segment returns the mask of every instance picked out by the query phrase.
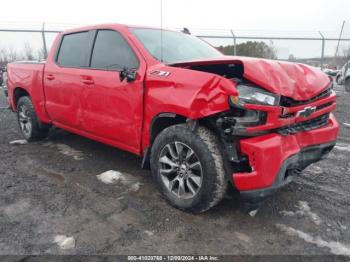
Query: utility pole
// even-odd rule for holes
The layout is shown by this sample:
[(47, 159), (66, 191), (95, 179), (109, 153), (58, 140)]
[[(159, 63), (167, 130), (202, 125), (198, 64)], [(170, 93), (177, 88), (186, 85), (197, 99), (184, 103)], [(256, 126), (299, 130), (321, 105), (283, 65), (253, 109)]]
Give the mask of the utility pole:
[(43, 23), (42, 28), (41, 34), (42, 32), (43, 47), (44, 58), (46, 59), (47, 57), (47, 48), (45, 34), (45, 23)]
[(322, 33), (319, 31), (319, 33), (322, 39), (322, 47), (321, 58), (320, 65), (322, 71), (324, 67), (324, 57), (325, 43), (325, 39)]
[(234, 30), (230, 30), (231, 33), (233, 38), (234, 53), (235, 57), (237, 55), (236, 44), (236, 37), (233, 31)]
[(339, 37), (337, 46), (335, 54), (335, 57), (337, 57), (338, 53), (339, 46), (341, 39), (345, 23), (345, 19), (342, 24), (342, 25)]

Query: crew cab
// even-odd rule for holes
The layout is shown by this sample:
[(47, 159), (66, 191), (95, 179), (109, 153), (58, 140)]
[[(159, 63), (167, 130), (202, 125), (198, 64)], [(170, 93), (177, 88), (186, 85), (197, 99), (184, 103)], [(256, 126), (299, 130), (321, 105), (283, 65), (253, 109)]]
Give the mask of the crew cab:
[(307, 166), (325, 157), (335, 144), (338, 132), (338, 124), (332, 112), (336, 106), (336, 98), (330, 79), (321, 71), (307, 65), (263, 59), (224, 55), (207, 43), (194, 36), (170, 30), (113, 24), (106, 24), (69, 30), (58, 35), (45, 62), (17, 62), (8, 65), (8, 100), (13, 111), (17, 112), (20, 130), (28, 141), (46, 138), (51, 125), (142, 156), (142, 167), (151, 169), (154, 178), (166, 200), (176, 208), (195, 213), (204, 212), (220, 202), (228, 189), (233, 187), (245, 199), (261, 199), (288, 183)]

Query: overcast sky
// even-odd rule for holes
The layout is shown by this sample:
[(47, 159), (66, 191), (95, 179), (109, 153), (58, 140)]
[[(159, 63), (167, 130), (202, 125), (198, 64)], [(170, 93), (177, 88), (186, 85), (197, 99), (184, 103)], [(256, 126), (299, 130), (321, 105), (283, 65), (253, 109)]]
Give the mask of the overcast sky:
[[(163, 0), (163, 26), (167, 28), (178, 28), (187, 27), (191, 29), (205, 29), (210, 33), (226, 33), (218, 29), (234, 29), (237, 33), (256, 35), (260, 34), (299, 36), (318, 36), (316, 31), (322, 31), (325, 36), (336, 37), (339, 33), (342, 20), (349, 20), (344, 34), (350, 37), (350, 12), (350, 0), (292, 0), (288, 1), (276, 0), (186, 0)], [(101, 0), (97, 1), (79, 0), (0, 0), (0, 28), (17, 27), (34, 27), (45, 21), (50, 26), (65, 26), (114, 22), (126, 24), (134, 24), (160, 27), (160, 0)], [(275, 45), (283, 52), (295, 52), (304, 57), (307, 52), (302, 50), (302, 46), (310, 48), (310, 55), (320, 52), (321, 44), (307, 43), (303, 44), (277, 41)], [(0, 47), (9, 44), (18, 46), (20, 37), (7, 34), (0, 33)], [(31, 41), (35, 46), (41, 42), (35, 37), (25, 36), (26, 41)], [(330, 43), (326, 49), (329, 54), (334, 51), (334, 43)], [(216, 29), (212, 31), (208, 29)]]

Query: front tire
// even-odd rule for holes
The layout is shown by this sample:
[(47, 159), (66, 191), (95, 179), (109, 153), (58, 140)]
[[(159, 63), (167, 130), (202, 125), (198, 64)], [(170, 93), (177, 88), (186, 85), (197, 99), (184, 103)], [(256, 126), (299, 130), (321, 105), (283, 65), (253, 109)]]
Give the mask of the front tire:
[(38, 118), (35, 112), (32, 102), (29, 97), (25, 96), (19, 99), (17, 105), (17, 114), (19, 126), (22, 134), (27, 141), (34, 141), (42, 139), (47, 137), (49, 131), (49, 127), (43, 127)]
[(226, 193), (228, 182), (224, 166), (224, 162), (217, 137), (207, 128), (200, 126), (194, 130), (189, 126), (185, 124), (179, 124), (164, 129), (156, 138), (153, 144), (151, 154), (151, 168), (153, 176), (159, 187), (162, 194), (171, 205), (182, 210), (194, 213), (200, 213), (206, 211), (220, 202)]

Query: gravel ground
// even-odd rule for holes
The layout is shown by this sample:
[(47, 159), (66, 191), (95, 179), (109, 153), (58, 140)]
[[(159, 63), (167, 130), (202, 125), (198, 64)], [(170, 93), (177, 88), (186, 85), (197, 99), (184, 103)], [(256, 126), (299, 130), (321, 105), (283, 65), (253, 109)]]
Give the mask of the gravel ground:
[[(241, 211), (237, 199), (227, 199), (208, 212), (200, 215), (191, 215), (172, 208), (159, 195), (148, 171), (140, 169), (141, 159), (123, 151), (59, 130), (53, 130), (48, 138), (44, 141), (21, 145), (12, 145), (10, 141), (22, 139), (17, 126), (15, 114), (5, 109), (0, 110), (0, 254), (4, 255), (15, 254), (19, 255), (38, 254), (125, 254), (252, 254), (260, 255), (269, 254), (350, 254), (350, 126), (342, 123), (350, 123), (350, 93), (344, 93), (339, 86), (338, 93), (338, 106), (336, 114), (341, 125), (341, 130), (337, 147), (331, 152), (328, 159), (310, 166), (292, 183), (265, 201), (254, 217)], [(111, 184), (104, 184), (96, 175), (109, 170), (115, 170), (120, 172), (121, 179)], [(0, 96), (0, 107), (6, 106), (4, 98)]]

